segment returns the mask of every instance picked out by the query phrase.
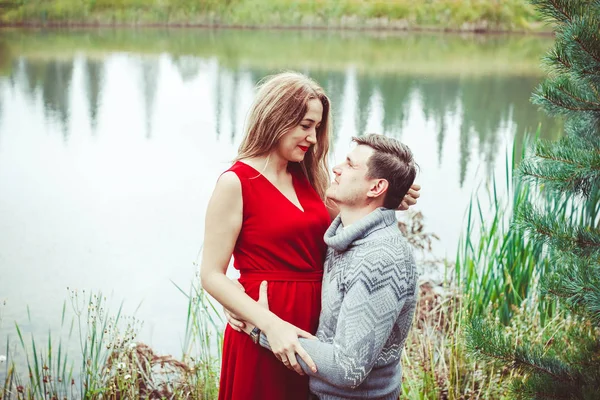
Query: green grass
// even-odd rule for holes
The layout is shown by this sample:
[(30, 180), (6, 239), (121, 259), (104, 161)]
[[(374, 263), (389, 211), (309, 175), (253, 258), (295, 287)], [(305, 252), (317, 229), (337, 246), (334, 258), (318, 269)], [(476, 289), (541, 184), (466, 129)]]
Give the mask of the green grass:
[[(515, 149), (521, 144), (515, 141), (512, 152), (506, 155), (504, 180), (492, 178), (488, 185), (476, 191), (468, 209), (465, 229), (457, 254), (454, 279), (445, 283), (446, 290), (441, 292), (422, 290), (414, 324), (406, 344), (403, 362), (403, 374), (402, 399), (416, 400), (435, 399), (475, 399), (506, 400), (515, 398), (509, 387), (515, 372), (501, 364), (474, 357), (480, 349), (474, 347), (468, 335), (473, 335), (472, 320), (480, 320), (497, 327), (495, 332), (516, 347), (526, 342), (545, 351), (551, 343), (561, 343), (562, 354), (571, 354), (574, 344), (566, 333), (581, 325), (581, 321), (569, 318), (566, 313), (559, 311), (554, 300), (539, 295), (537, 289), (539, 278), (550, 270), (543, 245), (535, 244), (516, 229), (512, 228), (515, 211), (527, 200), (550, 204), (556, 215), (572, 215), (581, 219), (576, 207), (581, 207), (544, 191), (534, 192), (513, 176)], [(593, 337), (592, 328), (589, 323), (585, 333)]]
[[(534, 198), (544, 201), (555, 201), (552, 197), (547, 197), (542, 193), (533, 193), (530, 187), (513, 178), (514, 145), (512, 156), (507, 155), (505, 163), (505, 174), (503, 191), (507, 196), (500, 198), (497, 178), (493, 177), (490, 184), (474, 195), (467, 212), (466, 227), (460, 241), (456, 262), (456, 271), (457, 279), (464, 284), (464, 294), (471, 306), (470, 311), (474, 317), (484, 316), (491, 308), (493, 316), (497, 316), (503, 324), (508, 324), (516, 310), (520, 310), (526, 301), (534, 301), (541, 309), (540, 317), (542, 323), (555, 312), (555, 303), (550, 300), (533, 298), (539, 277), (550, 270), (550, 265), (544, 257), (544, 244), (529, 240), (521, 230), (511, 229), (514, 219), (514, 212), (521, 205)], [(556, 212), (565, 214), (566, 207), (557, 207)]]
[(190, 387), (196, 389), (193, 398), (212, 399), (217, 398), (218, 393), (219, 371), (222, 349), (223, 334), (222, 329), (223, 321), (214, 304), (206, 293), (199, 285), (200, 280), (198, 276), (191, 286), (189, 293), (184, 292), (180, 287), (175, 285), (188, 299), (187, 317), (182, 351), (183, 355), (182, 362), (195, 366), (191, 375)]
[[(157, 355), (147, 346), (137, 340), (137, 333), (141, 325), (135, 318), (121, 315), (121, 306), (112, 314), (107, 308), (107, 299), (101, 295), (75, 291), (70, 292), (70, 308), (65, 301), (62, 308), (60, 336), (49, 332), (46, 338), (41, 341), (32, 334), (26, 334), (19, 323), (14, 324), (19, 346), (14, 347), (7, 338), (5, 379), (0, 388), (0, 399), (80, 399), (123, 398), (142, 399), (154, 396), (178, 399), (216, 399), (218, 384), (218, 370), (222, 337), (220, 332), (222, 324), (211, 301), (197, 284), (193, 284), (189, 293), (183, 292), (188, 299), (187, 320), (181, 359)], [(67, 348), (73, 350), (72, 343), (77, 341), (76, 352), (68, 356)], [(28, 309), (28, 323), (32, 323)]]
[(35, 0), (30, 1), (20, 0), (8, 1), (2, 0), (6, 5), (0, 8), (0, 20), (9, 23), (27, 22), (31, 23), (144, 24), (186, 24), (225, 26), (264, 27), (300, 27), (331, 28), (422, 29), (474, 31), (526, 31), (538, 29), (539, 21), (531, 6), (525, 0), (435, 0), (416, 2), (409, 0), (226, 0), (170, 0), (156, 1), (126, 0), (53, 0), (49, 1)]

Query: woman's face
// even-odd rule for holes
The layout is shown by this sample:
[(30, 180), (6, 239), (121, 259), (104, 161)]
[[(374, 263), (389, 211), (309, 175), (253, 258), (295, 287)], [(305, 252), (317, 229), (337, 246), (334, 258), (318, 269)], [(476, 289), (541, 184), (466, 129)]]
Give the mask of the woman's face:
[(317, 99), (310, 99), (307, 104), (307, 111), (300, 123), (285, 134), (278, 142), (275, 151), (283, 158), (292, 162), (299, 162), (303, 160), (310, 147), (317, 143), (317, 129), (320, 125), (322, 119), (323, 109), (322, 103)]

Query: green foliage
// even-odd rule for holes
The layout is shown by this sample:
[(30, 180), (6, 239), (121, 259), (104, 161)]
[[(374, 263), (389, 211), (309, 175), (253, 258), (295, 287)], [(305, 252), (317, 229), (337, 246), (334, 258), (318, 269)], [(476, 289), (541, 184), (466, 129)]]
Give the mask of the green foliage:
[[(422, 34), (416, 35), (349, 32), (342, 34), (319, 31), (282, 31), (254, 30), (250, 31), (234, 30), (201, 30), (195, 31), (154, 29), (136, 30), (118, 29), (114, 30), (79, 30), (75, 33), (56, 30), (42, 34), (5, 31), (2, 37), (10, 44), (7, 48), (13, 53), (39, 58), (58, 53), (62, 56), (71, 56), (80, 51), (103, 54), (107, 51), (122, 51), (138, 53), (152, 53), (169, 52), (175, 56), (188, 55), (203, 57), (216, 57), (220, 64), (231, 69), (239, 69), (241, 65), (264, 70), (273, 70), (287, 68), (342, 72), (351, 66), (364, 74), (375, 73), (384, 74), (390, 72), (423, 76), (427, 75), (429, 79), (447, 76), (465, 76), (482, 78), (472, 84), (475, 92), (478, 85), (491, 85), (486, 90), (496, 92), (507, 83), (501, 77), (519, 75), (525, 79), (542, 77), (538, 60), (552, 42), (548, 38), (537, 36), (488, 36), (475, 38), (470, 36)], [(469, 103), (481, 102), (482, 93), (469, 97)], [(509, 99), (502, 97), (494, 107), (501, 108)], [(491, 75), (503, 75), (492, 81), (486, 80)], [(534, 85), (536, 81), (523, 82), (527, 86)], [(529, 88), (522, 88), (527, 97), (530, 92)], [(496, 100), (491, 96), (484, 98), (490, 102)], [(514, 113), (518, 113), (521, 107), (515, 107)]]
[[(72, 318), (68, 318), (69, 314), (65, 302), (61, 317), (61, 334), (57, 340), (50, 331), (45, 346), (32, 335), (28, 339), (18, 323), (15, 327), (21, 349), (13, 349), (7, 339), (6, 352), (9, 358), (4, 381), (0, 389), (0, 396), (3, 400), (51, 398), (70, 399), (135, 398), (216, 399), (218, 385), (218, 363), (220, 352), (215, 353), (214, 348), (221, 348), (222, 336), (219, 332), (223, 323), (218, 317), (214, 306), (197, 284), (193, 284), (190, 293), (181, 292), (188, 297), (188, 312), (181, 360), (155, 354), (149, 347), (136, 341), (140, 323), (133, 318), (121, 316), (121, 306), (113, 316), (106, 308), (107, 300), (101, 294), (85, 296), (85, 292), (70, 291)], [(27, 372), (23, 375), (21, 357)], [(71, 346), (77, 339), (79, 346)], [(70, 350), (72, 358), (66, 357)]]
[(600, 0), (534, 0), (544, 17), (552, 20), (556, 30), (556, 44), (546, 59), (551, 75), (535, 92), (533, 101), (543, 107), (550, 115), (561, 115), (566, 118), (564, 138), (555, 143), (539, 141), (520, 169), (522, 182), (541, 195), (529, 199), (517, 207), (517, 219), (513, 230), (527, 233), (529, 242), (542, 247), (545, 260), (553, 264), (553, 271), (541, 276), (541, 298), (560, 299), (560, 313), (575, 323), (563, 325), (550, 321), (546, 330), (555, 332), (553, 338), (543, 345), (532, 340), (529, 336), (517, 344), (498, 328), (475, 319), (469, 331), (469, 344), (473, 352), (481, 357), (509, 367), (519, 376), (513, 380), (512, 390), (518, 399), (597, 399), (600, 392), (600, 145), (600, 93), (598, 85), (600, 81)]
[[(543, 258), (543, 244), (528, 239), (523, 232), (510, 228), (514, 222), (514, 211), (532, 199), (534, 195), (527, 186), (512, 178), (512, 162), (506, 157), (504, 191), (508, 199), (499, 198), (496, 177), (492, 178), (491, 185), (484, 194), (488, 194), (487, 201), (482, 201), (481, 194), (472, 199), (468, 209), (466, 230), (461, 238), (456, 263), (456, 273), (458, 281), (463, 283), (466, 297), (471, 305), (470, 312), (473, 317), (480, 317), (489, 313), (491, 307), (493, 316), (497, 316), (503, 324), (508, 324), (514, 313), (530, 296), (535, 287), (535, 281), (549, 270), (550, 266)], [(553, 302), (542, 300), (536, 304), (544, 311), (540, 315), (543, 323), (555, 307)]]
[[(61, 319), (61, 331), (57, 342), (53, 337), (52, 332), (48, 332), (47, 345), (43, 346), (32, 334), (28, 339), (19, 324), (14, 324), (19, 341), (21, 352), (9, 352), (10, 347), (7, 340), (7, 351), (9, 358), (18, 359), (24, 356), (28, 379), (23, 379), (14, 360), (10, 362), (10, 366), (2, 390), (7, 399), (11, 399), (13, 394), (17, 398), (70, 398), (90, 396), (100, 390), (107, 362), (113, 352), (123, 348), (135, 337), (136, 324), (130, 324), (125, 331), (119, 331), (120, 309), (115, 316), (109, 316), (104, 307), (106, 300), (101, 294), (90, 294), (87, 298), (84, 292), (71, 291), (70, 299), (75, 318), (68, 319), (66, 303), (63, 304)], [(80, 369), (78, 373), (74, 373), (74, 360), (67, 357), (69, 346), (72, 342), (74, 331), (78, 332)], [(28, 308), (28, 319), (31, 324), (31, 315)]]
[(182, 350), (182, 362), (193, 366), (192, 373), (188, 376), (189, 386), (195, 388), (194, 399), (215, 399), (218, 395), (219, 372), (222, 353), (223, 332), (222, 327), (224, 322), (213, 302), (200, 285), (200, 280), (198, 276), (193, 282), (188, 293), (184, 292), (179, 286), (175, 285), (188, 299), (188, 305), (185, 332)]
[[(564, 334), (565, 330), (572, 330), (575, 323), (571, 322), (560, 326), (560, 330), (554, 331), (550, 330), (542, 331), (542, 335), (535, 337), (530, 330), (527, 337), (520, 337), (519, 340), (515, 340), (500, 329), (492, 328), (489, 323), (485, 323), (480, 319), (473, 319), (467, 329), (468, 345), (470, 352), (477, 355), (481, 358), (505, 364), (536, 377), (535, 381), (515, 380), (511, 391), (521, 399), (537, 398), (533, 388), (540, 384), (556, 398), (569, 398), (573, 395), (578, 399), (582, 392), (585, 370), (571, 363), (572, 359), (570, 355), (574, 346), (548, 346), (553, 343), (570, 343), (563, 341), (569, 337)], [(588, 336), (586, 344), (594, 346)]]
[[(539, 140), (535, 145), (534, 152), (541, 158), (524, 160), (520, 167), (524, 179), (532, 183), (539, 179), (543, 179), (547, 188), (557, 192), (570, 192), (581, 195), (588, 196), (594, 192), (596, 186), (600, 180), (600, 159), (597, 155), (600, 151), (600, 138), (587, 134), (579, 136), (571, 135), (563, 137), (557, 142)], [(575, 121), (569, 121), (566, 125), (566, 130), (574, 130), (573, 122), (579, 126), (583, 125), (585, 119), (579, 119)], [(590, 217), (592, 221), (598, 213), (597, 209)], [(593, 126), (589, 124), (583, 129), (588, 129)], [(591, 251), (591, 248), (583, 251)]]
[(211, 0), (155, 0), (151, 1), (137, 0), (53, 0), (49, 1), (34, 0), (13, 2), (10, 8), (0, 8), (6, 12), (0, 15), (0, 21), (13, 22), (51, 22), (68, 23), (73, 22), (135, 24), (146, 23), (257, 26), (288, 26), (405, 29), (411, 27), (421, 27), (458, 30), (518, 30), (531, 29), (537, 20), (532, 8), (521, 0), (466, 0), (462, 1), (448, 0), (435, 0), (417, 3), (407, 0), (232, 0), (225, 1)]
[(434, 288), (426, 281), (420, 287), (419, 302), (415, 319), (406, 342), (402, 361), (403, 375), (401, 399), (413, 400), (434, 399), (506, 399), (507, 390), (502, 386), (502, 376), (499, 370), (489, 363), (474, 361), (467, 351), (464, 332), (465, 326), (465, 317), (471, 304), (463, 299), (459, 288), (447, 281), (442, 287)]

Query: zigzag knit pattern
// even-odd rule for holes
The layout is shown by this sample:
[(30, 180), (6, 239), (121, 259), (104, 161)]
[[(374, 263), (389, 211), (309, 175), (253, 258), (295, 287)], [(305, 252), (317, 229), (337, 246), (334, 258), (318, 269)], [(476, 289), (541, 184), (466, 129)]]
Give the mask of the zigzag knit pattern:
[(398, 229), (394, 211), (380, 208), (347, 228), (342, 227), (339, 217), (332, 224), (324, 238), (329, 247), (326, 261), (322, 292), (322, 308), (317, 335), (320, 341), (301, 339), (301, 343), (316, 363), (318, 370), (316, 374), (305, 367), (305, 371), (311, 375), (310, 381), (311, 391), (321, 399), (397, 399), (400, 389), (401, 376), (400, 357), (412, 321), (416, 303), (416, 290), (417, 274), (412, 249)]

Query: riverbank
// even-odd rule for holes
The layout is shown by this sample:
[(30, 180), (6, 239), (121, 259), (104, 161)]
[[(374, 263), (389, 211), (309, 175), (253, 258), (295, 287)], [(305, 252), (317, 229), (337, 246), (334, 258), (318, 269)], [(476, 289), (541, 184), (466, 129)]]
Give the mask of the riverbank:
[(289, 0), (238, 0), (218, 1), (166, 0), (159, 3), (150, 3), (137, 0), (65, 0), (37, 1), (22, 3), (0, 0), (0, 26), (57, 27), (96, 27), (119, 26), (154, 27), (158, 26), (181, 27), (245, 28), (361, 30), (412, 31), (440, 31), (490, 33), (499, 32), (543, 32), (548, 30), (539, 20), (533, 8), (525, 0), (436, 0), (415, 4), (408, 0), (369, 1), (363, 0), (309, 0), (300, 2)]
[(71, 58), (82, 51), (90, 58), (103, 58), (106, 52), (123, 52), (141, 54), (154, 54), (165, 52), (178, 56), (215, 57), (220, 64), (237, 70), (241, 67), (273, 70), (286, 69), (337, 72), (347, 71), (350, 67), (360, 73), (400, 73), (419, 76), (469, 76), (512, 75), (540, 77), (539, 60), (551, 43), (548, 37), (530, 35), (524, 36), (457, 34), (410, 34), (402, 32), (362, 32), (350, 31), (338, 32), (316, 31), (283, 31), (259, 30), (245, 31), (222, 29), (206, 29), (193, 31), (182, 29), (109, 29), (71, 29), (41, 30), (5, 29), (0, 40), (0, 59), (5, 59), (7, 72), (13, 65), (10, 54), (27, 55), (28, 59)]

